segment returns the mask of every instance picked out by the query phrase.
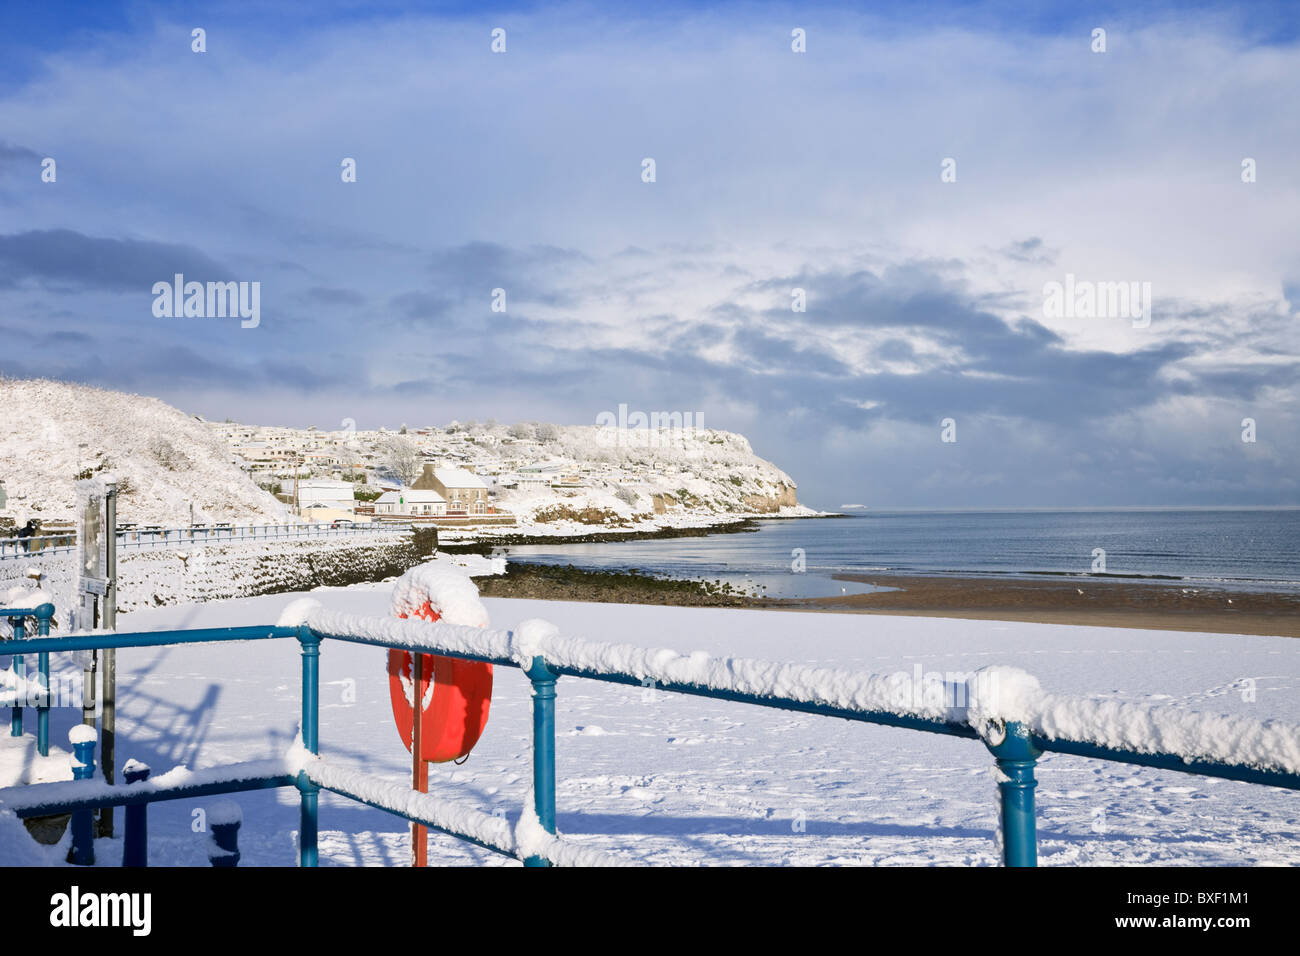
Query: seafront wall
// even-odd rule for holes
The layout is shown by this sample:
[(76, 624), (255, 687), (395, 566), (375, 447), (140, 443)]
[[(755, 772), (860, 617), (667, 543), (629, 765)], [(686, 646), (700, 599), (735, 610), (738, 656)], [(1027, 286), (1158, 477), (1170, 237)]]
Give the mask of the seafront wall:
[[(322, 586), (341, 586), (398, 576), (436, 552), (437, 532), (431, 528), (381, 542), (345, 543), (337, 539), (266, 541), (182, 549), (126, 550), (119, 552), (118, 606), (120, 614), (142, 608), (306, 590)], [(75, 587), (75, 552), (0, 561), (0, 595), (17, 585), (30, 584), (29, 570), (36, 569), (42, 573), (41, 589), (51, 594), (60, 611), (69, 606)]]

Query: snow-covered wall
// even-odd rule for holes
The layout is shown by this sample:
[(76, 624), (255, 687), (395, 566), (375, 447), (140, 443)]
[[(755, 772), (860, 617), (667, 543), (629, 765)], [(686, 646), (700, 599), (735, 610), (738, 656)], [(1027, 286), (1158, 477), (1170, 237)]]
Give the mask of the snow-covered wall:
[[(405, 536), (381, 543), (342, 544), (337, 540), (314, 540), (270, 541), (186, 550), (166, 549), (120, 552), (118, 606), (121, 613), (143, 608), (312, 589), (321, 586), (339, 586), (397, 576), (426, 559), (428, 548)], [(49, 594), (60, 612), (69, 607), (75, 584), (75, 555), (68, 553), (42, 558), (0, 560), (0, 598), (12, 588), (33, 583), (26, 573), (35, 567), (44, 575), (40, 588)]]

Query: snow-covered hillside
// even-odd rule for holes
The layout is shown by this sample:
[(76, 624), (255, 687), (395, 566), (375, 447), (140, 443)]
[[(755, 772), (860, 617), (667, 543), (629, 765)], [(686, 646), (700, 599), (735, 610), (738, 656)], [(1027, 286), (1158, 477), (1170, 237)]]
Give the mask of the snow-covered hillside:
[[(797, 504), (795, 481), (781, 469), (755, 455), (745, 437), (724, 431), (700, 429), (665, 431), (648, 442), (646, 433), (624, 432), (615, 437), (594, 426), (552, 426), (553, 440), (518, 441), (487, 433), (475, 441), (478, 468), (497, 474), (498, 504), (517, 515), (525, 531), (535, 534), (573, 534), (592, 528), (640, 530), (675, 526), (706, 525), (746, 515), (763, 514), (790, 516), (816, 513)], [(551, 465), (554, 482), (543, 485), (527, 482), (528, 468)]]
[(385, 429), (330, 431), (224, 423), (209, 424), (262, 480), (286, 480), (291, 473), (288, 460), (302, 457), (314, 474), (356, 474), (364, 470), (371, 480), (390, 486), (415, 480), (421, 462), (471, 471), (487, 484), (493, 504), (518, 516), (519, 525), (508, 532), (565, 534), (593, 530), (651, 530), (662, 527), (707, 525), (751, 515), (804, 516), (817, 513), (797, 503), (795, 480), (780, 468), (756, 455), (745, 436), (720, 430), (690, 427), (629, 427), (561, 425), (527, 422), (506, 425), (493, 422), (405, 428), (399, 434)]
[(119, 482), (119, 521), (142, 524), (189, 525), (191, 504), (197, 522), (283, 523), (286, 509), (231, 462), (230, 452), (204, 424), (157, 399), (48, 380), (19, 380), (0, 378), (0, 474), (8, 499), (2, 515), (22, 524), (31, 517), (43, 521), (73, 519), (76, 479), (110, 471)]

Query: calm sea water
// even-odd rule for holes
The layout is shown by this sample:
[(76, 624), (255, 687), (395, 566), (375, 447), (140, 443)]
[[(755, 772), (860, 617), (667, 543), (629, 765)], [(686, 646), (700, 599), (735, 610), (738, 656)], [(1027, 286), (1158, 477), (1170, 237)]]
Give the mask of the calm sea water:
[[(1092, 574), (1096, 548), (1105, 550), (1105, 573), (1118, 577), (1268, 589), (1300, 589), (1300, 510), (1220, 511), (1005, 512), (869, 512), (845, 518), (760, 521), (758, 532), (587, 545), (521, 546), (508, 549), (511, 560), (605, 570), (638, 570), (665, 576), (725, 581), (773, 596), (821, 596), (866, 591), (872, 588), (832, 579), (835, 573), (881, 571), (929, 574), (1038, 576)], [(792, 573), (798, 550), (803, 549), (804, 573)]]

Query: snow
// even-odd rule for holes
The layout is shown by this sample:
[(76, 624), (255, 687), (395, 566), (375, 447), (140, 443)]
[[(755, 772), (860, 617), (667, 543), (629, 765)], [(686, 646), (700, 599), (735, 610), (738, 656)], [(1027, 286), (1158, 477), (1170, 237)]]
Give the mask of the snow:
[(215, 801), (209, 805), (207, 812), (207, 821), (210, 826), (217, 826), (235, 824), (242, 824), (243, 814), (240, 805), (232, 799), (223, 798)]
[(479, 598), (478, 591), (468, 575), (462, 571), (427, 563), (411, 569), (402, 575), (394, 585), (391, 604), (391, 613), (414, 618), (427, 602), (448, 624), (487, 627), (488, 614)]
[(558, 865), (577, 866), (626, 866), (624, 861), (595, 850), (572, 844), (545, 831), (532, 808), (532, 794), (529, 790), (517, 825), (513, 830), (503, 814), (491, 814), (432, 795), (415, 792), (407, 784), (381, 781), (367, 775), (336, 766), (305, 750), (299, 739), (291, 752), (290, 763), (318, 785), (363, 800), (376, 807), (418, 818), (421, 823), (469, 837), (502, 853), (522, 858), (533, 855), (545, 857)]
[(11, 707), (17, 700), (28, 706), (40, 701), (44, 690), (40, 683), (35, 661), (26, 664), (26, 678), (21, 680), (12, 665), (0, 671), (0, 707)]
[(9, 513), (21, 519), (74, 521), (74, 483), (79, 473), (116, 476), (119, 492), (118, 521), (170, 526), (189, 525), (191, 503), (197, 523), (228, 522), (240, 524), (284, 523), (287, 509), (255, 484), (231, 462), (231, 453), (206, 425), (157, 399), (49, 380), (18, 380), (0, 377), (0, 461), (24, 463), (5, 474)]
[(1145, 753), (1169, 753), (1192, 759), (1244, 764), (1252, 767), (1300, 773), (1300, 725), (1278, 720), (1260, 721), (1246, 717), (1189, 712), (1166, 706), (1153, 707), (1119, 701), (1041, 694), (1026, 705), (1024, 721), (1046, 737), (1082, 740), (1117, 749), (1130, 749)]
[[(557, 683), (557, 812), (563, 843), (635, 864), (995, 864), (997, 815), (990, 753), (974, 741), (567, 677)], [(640, 660), (652, 672), (678, 669), (714, 680), (717, 660), (781, 661), (808, 674), (741, 667), (732, 679), (804, 682), (814, 673), (892, 675), (913, 689), (966, 684), (983, 668), (1001, 664), (994, 699), (972, 694), (971, 712), (979, 716), (1014, 714), (1054, 733), (1075, 733), (1079, 721), (1099, 719), (1099, 736), (1194, 749), (1214, 740), (1251, 758), (1276, 745), (1287, 763), (1286, 729), (1300, 719), (1300, 647), (1292, 639), (892, 616), (843, 615), (485, 599), (482, 606), (500, 623), (545, 619), (555, 627), (437, 627), (439, 641), (487, 648), (504, 660), (540, 651), (549, 657), (574, 640), (573, 654), (607, 654), (639, 664), (617, 648), (652, 647), (670, 640), (701, 651)], [(1300, 865), (1293, 791), (1048, 753), (1038, 762), (1039, 851), (1042, 864)], [(299, 653), (293, 640), (125, 650), (119, 653), (118, 753), (175, 770), (177, 780), (232, 773), (203, 769), (236, 761), (283, 773), (299, 722)], [(321, 773), (356, 774), (396, 800), (409, 791), (409, 757), (393, 726), (382, 648), (326, 640), (321, 655)], [(497, 671), (491, 721), (467, 764), (431, 767), (429, 799), (482, 814), (470, 823), (526, 849), (535, 835), (520, 809), (530, 805), (531, 687), (514, 667)], [(406, 865), (410, 855), (406, 822), (326, 791), (321, 793), (321, 858), (324, 865)], [(287, 788), (238, 794), (244, 813), (240, 865), (294, 865), (299, 794)], [(393, 584), (313, 591), (324, 608), (312, 616), (313, 627), (333, 621), (424, 641), (431, 625), (388, 618)], [(143, 628), (234, 626), (274, 621), (291, 598), (281, 595), (137, 612), (131, 625)], [(204, 801), (183, 799), (150, 806), (151, 865), (205, 865), (207, 846), (189, 830), (190, 812)], [(512, 861), (450, 837), (430, 836), (430, 863), (508, 865)], [(0, 860), (46, 859), (26, 844), (10, 854), (12, 813), (0, 812)], [(64, 708), (52, 714), (57, 732), (81, 714)], [(833, 692), (858, 692), (835, 677), (827, 684)], [(111, 866), (121, 855), (110, 848), (100, 855)]]
[(111, 798), (129, 790), (131, 794), (148, 793), (184, 786), (198, 787), (205, 785), (243, 781), (272, 776), (285, 776), (294, 772), (286, 758), (282, 757), (231, 764), (200, 770), (191, 770), (185, 766), (177, 766), (157, 777), (129, 784), (109, 784), (99, 776), (92, 780), (70, 780), (53, 783), (36, 791), (17, 790), (8, 793), (2, 807), (11, 811), (25, 809), (49, 803), (103, 796)]
[[(932, 693), (935, 683), (908, 672), (870, 673), (744, 658), (718, 658), (700, 650), (687, 654), (666, 648), (651, 649), (561, 637), (558, 627), (543, 619), (527, 619), (513, 632), (476, 633), (448, 630), (456, 650), (513, 659), (526, 669), (535, 656), (560, 669), (629, 676), (646, 685), (687, 685), (766, 698), (778, 698), (864, 712), (883, 712), (969, 724), (982, 734), (992, 725), (1016, 720), (1050, 739), (1061, 738), (1150, 754), (1159, 753), (1300, 773), (1300, 725), (1184, 711), (1173, 708), (1046, 694), (1034, 675), (1000, 664), (975, 671), (965, 682), (962, 696)], [(412, 579), (433, 582), (420, 593), (435, 595), (440, 590), (466, 601), (474, 588), (469, 580), (422, 567), (407, 573), (394, 590), (394, 608), (406, 607)], [(442, 638), (443, 628), (417, 625), (403, 630), (398, 638), (404, 642)], [(346, 633), (392, 634), (385, 621), (369, 628), (364, 621), (349, 620)], [(311, 626), (329, 633), (332, 616), (325, 614), (310, 618)]]
[(503, 575), (507, 572), (507, 559), (503, 557), (488, 557), (476, 554), (455, 554), (440, 552), (427, 563), (442, 567), (458, 568), (471, 577)]
[(11, 737), (6, 727), (0, 735), (0, 788), (35, 782), (50, 782), (71, 779), (71, 755), (51, 743), (48, 756), (42, 758), (36, 750), (36, 740), (30, 733), (19, 737)]
[(77, 724), (70, 729), (68, 733), (69, 742), (74, 745), (88, 743), (94, 743), (98, 741), (98, 733), (94, 728), (86, 724)]
[(469, 489), (486, 489), (487, 485), (480, 477), (472, 472), (459, 468), (438, 467), (433, 471), (436, 477), (446, 488)]
[[(0, 593), (0, 609), (25, 610), (33, 610), (38, 606), (51, 600), (47, 593), (39, 589), (30, 588), (22, 584), (17, 584)], [(3, 623), (7, 631), (12, 622), (7, 621)]]
[(295, 599), (289, 602), (280, 614), (276, 622), (276, 627), (298, 627), (306, 623), (308, 618), (314, 613), (322, 608), (321, 602), (315, 598), (306, 597)]

